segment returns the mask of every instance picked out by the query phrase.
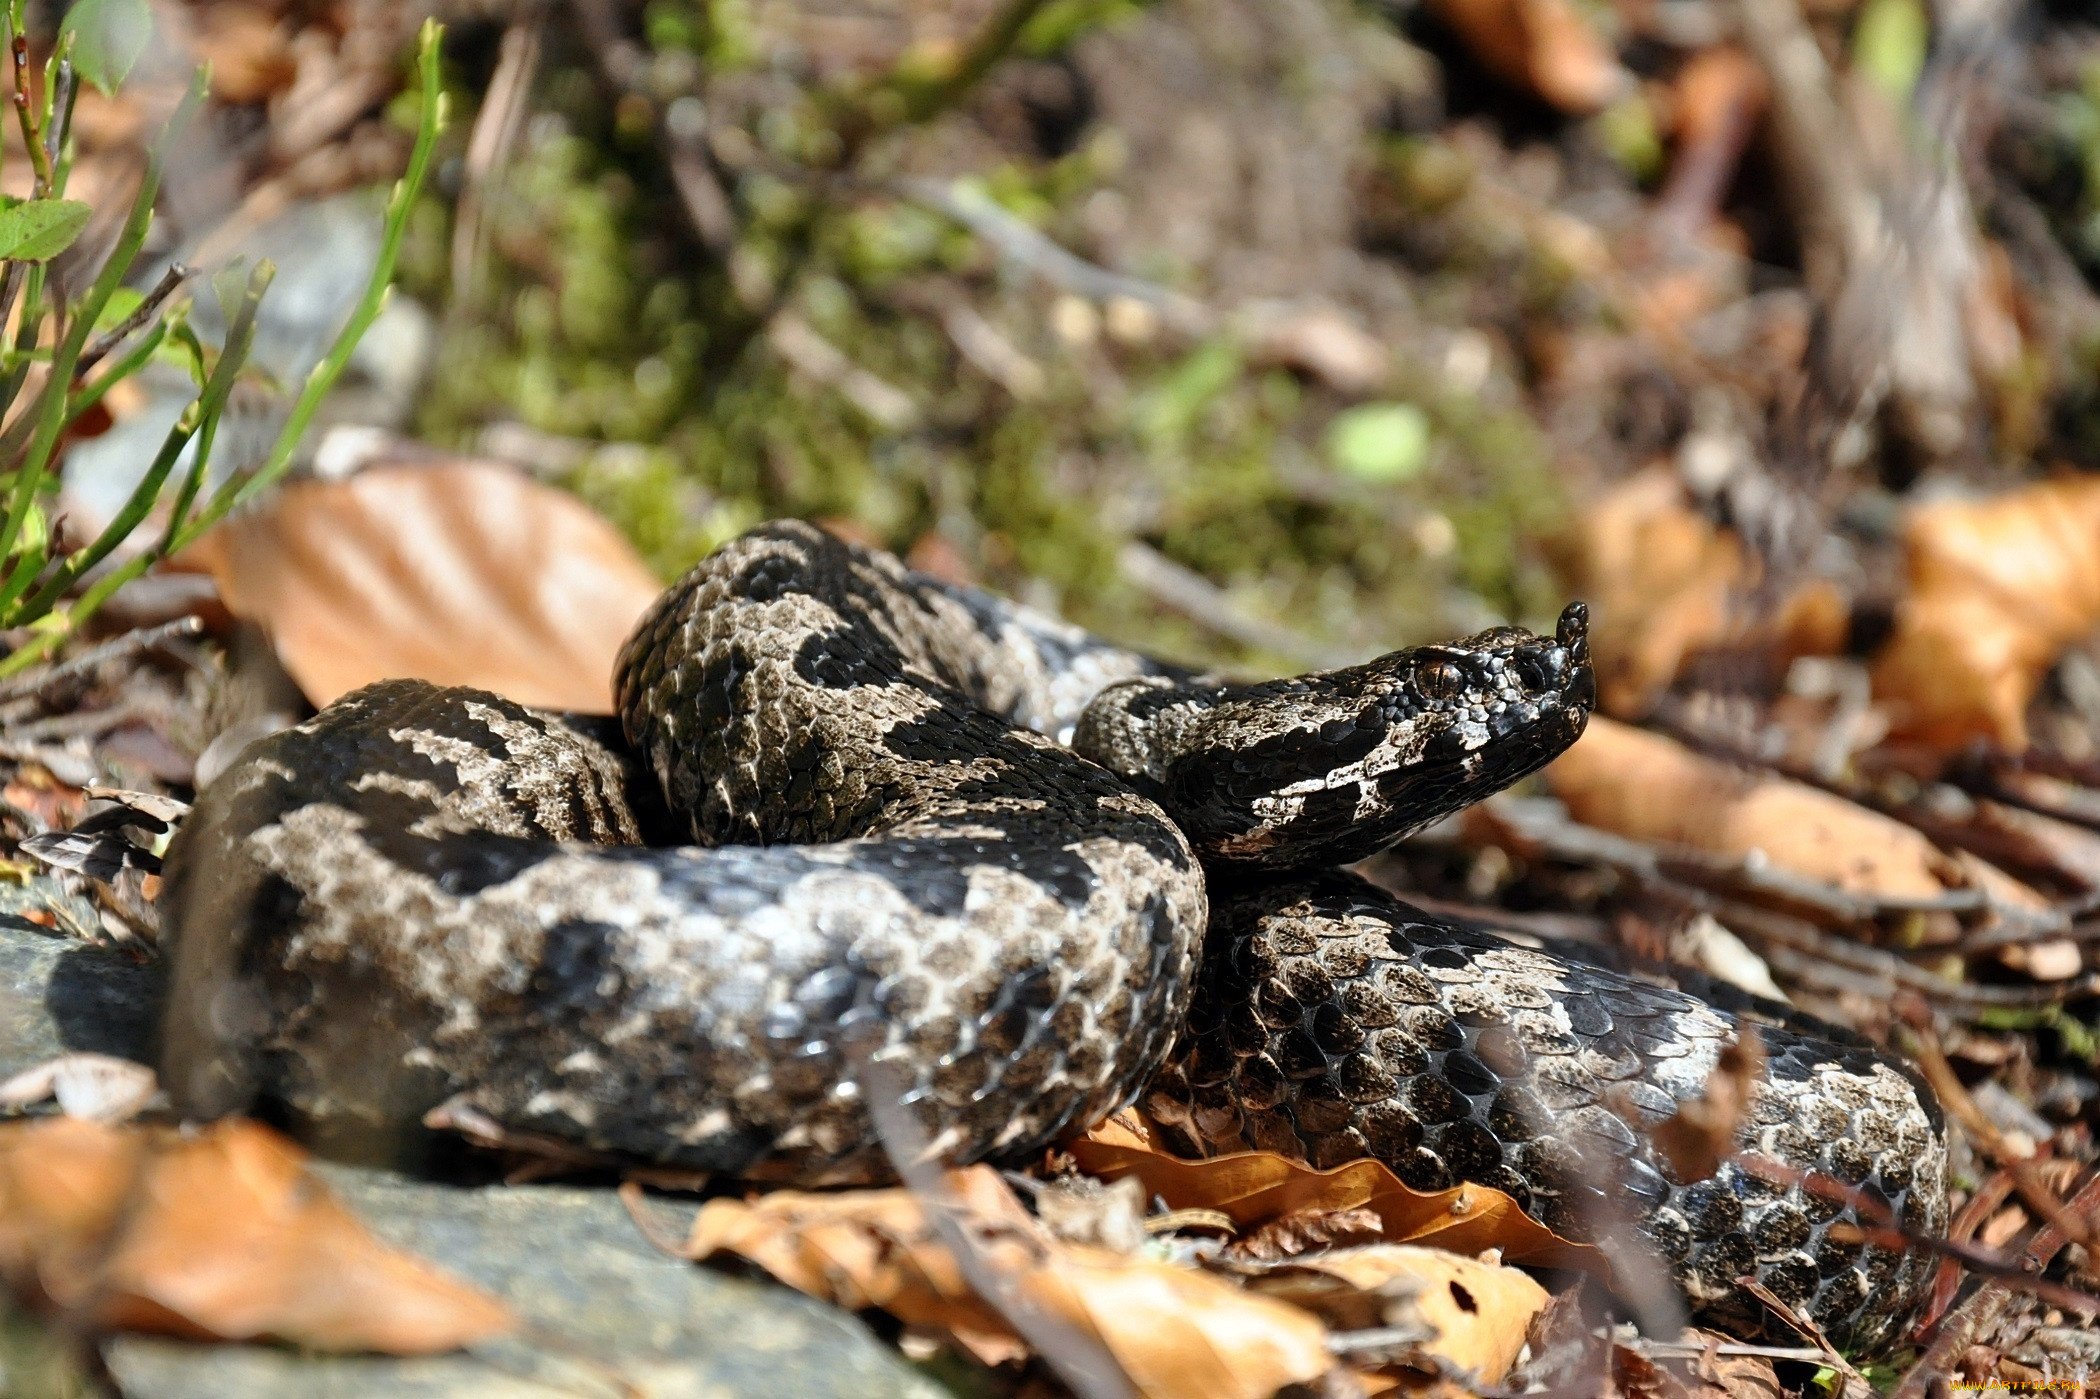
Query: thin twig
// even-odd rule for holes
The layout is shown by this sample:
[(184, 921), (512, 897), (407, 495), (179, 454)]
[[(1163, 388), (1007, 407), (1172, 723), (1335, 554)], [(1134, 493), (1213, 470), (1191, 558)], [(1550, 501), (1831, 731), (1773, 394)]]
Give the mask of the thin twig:
[(1912, 1032), (1911, 1055), (1949, 1112), (1957, 1118), (1975, 1141), (2011, 1176), (2023, 1202), (2039, 1217), (2081, 1246), (2091, 1246), (2099, 1237), (2093, 1221), (2068, 1214), (2060, 1197), (2042, 1178), (2033, 1157), (2015, 1149), (1993, 1121), (1980, 1109), (1948, 1062), (1938, 1042), (1929, 1009), (1906, 997), (1896, 1007)]
[(967, 1283), (1083, 1399), (1136, 1399), (1137, 1391), (1111, 1351), (1092, 1336), (1029, 1299), (977, 1243), (943, 1171), (944, 1146), (929, 1139), (921, 1123), (905, 1105), (906, 1086), (899, 1071), (879, 1058), (870, 1036), (852, 1048), (861, 1094), (878, 1138), (900, 1180), (910, 1190)]
[[(1656, 726), (1702, 754), (1747, 767), (1767, 769), (1894, 819), (1941, 843), (1959, 845), (1987, 859), (2004, 862), (2010, 845), (1989, 840), (1996, 828), (1977, 833), (1978, 820), (1991, 819), (1999, 827), (2016, 826), (2020, 820), (2049, 822), (2061, 830), (2059, 842), (2077, 836), (2090, 838), (2082, 828), (2055, 817), (1968, 794), (1949, 784), (1940, 790), (1972, 802), (1975, 814), (1967, 822), (1937, 815), (1931, 809), (1931, 789), (1901, 799), (1889, 798), (1866, 783), (1847, 779), (1820, 764), (1807, 764), (1752, 749), (1749, 744), (1699, 721), (1691, 705), (1666, 696), (1653, 717)], [(2000, 925), (1971, 933), (1984, 948), (2041, 936), (2064, 936), (2066, 921), (2088, 911), (2080, 899), (2044, 912), (2008, 905), (1978, 888), (1953, 891), (1946, 897), (1900, 904), (1894, 899), (1880, 900), (1889, 911), (1986, 911), (2000, 920)], [(2049, 852), (2024, 847), (2013, 855), (2014, 862), (2041, 867), (2070, 885), (2086, 882), (2076, 860), (2046, 858)], [(2032, 832), (2037, 841), (2055, 832)]]
[(533, 77), (538, 68), (545, 25), (545, 11), (535, 5), (524, 18), (504, 29), (496, 66), (475, 119), (464, 156), (451, 248), (451, 308), (472, 307), (476, 297), (476, 274), (482, 262), (488, 226), (485, 216), (485, 196), (493, 180), (499, 180), (524, 124)]
[(1298, 630), (1248, 614), (1210, 581), (1136, 540), (1123, 544), (1118, 560), (1122, 574), (1153, 600), (1196, 621), (1199, 625), (1231, 640), (1312, 669), (1328, 669), (1347, 664), (1351, 658), (1306, 639)]
[(203, 633), (203, 622), (195, 616), (185, 616), (161, 625), (128, 632), (62, 661), (0, 682), (0, 704), (11, 703), (46, 693), (57, 686), (79, 678), (106, 663), (152, 650), (168, 642), (193, 638)]
[[(2009, 1173), (2000, 1169), (1971, 1194), (1948, 1227), (1947, 1236), (1953, 1242), (1967, 1244), (1974, 1241), (1977, 1230), (2004, 1205), (2014, 1189), (2014, 1183)], [(1930, 1290), (1921, 1325), (1927, 1328), (1936, 1325), (1947, 1310), (1959, 1289), (1963, 1269), (1957, 1259), (1943, 1256)]]
[(1753, 1274), (1736, 1278), (1738, 1285), (1768, 1308), (1784, 1323), (1813, 1343), (1823, 1363), (1860, 1387), (1860, 1393), (1871, 1394), (1872, 1388), (1865, 1378), (1837, 1349), (1813, 1318), (1802, 1314), (1759, 1281)]
[(856, 363), (807, 324), (801, 317), (783, 311), (772, 318), (765, 331), (770, 345), (791, 367), (819, 383), (836, 391), (876, 425), (889, 433), (900, 434), (916, 428), (923, 419), (917, 405), (908, 394)]
[(30, 88), (28, 39), (25, 33), (17, 31), (11, 35), (10, 43), (14, 83), (13, 99), (25, 146), (31, 159), (34, 175), (33, 198), (42, 198), (51, 192), (52, 163), (45, 150), (39, 113)]
[(133, 311), (115, 326), (91, 343), (82, 351), (76, 369), (76, 377), (83, 376), (125, 340), (148, 323), (172, 294), (192, 275), (192, 269), (178, 262), (170, 265)]
[[(1926, 1399), (1934, 1382), (1949, 1373), (1952, 1360), (1964, 1350), (1982, 1327), (1995, 1319), (2016, 1291), (2029, 1291), (2046, 1300), (2052, 1300), (2038, 1285), (2038, 1276), (2071, 1240), (2053, 1225), (2044, 1225), (2032, 1235), (2018, 1258), (2014, 1277), (1992, 1278), (1945, 1320), (1929, 1345), (1893, 1391), (1889, 1399)], [(2100, 1172), (2096, 1172), (2066, 1206), (2073, 1213), (2100, 1216)]]
[[(1954, 981), (1914, 965), (1895, 953), (1826, 932), (1810, 921), (1727, 895), (1744, 888), (1778, 894), (1832, 913), (1847, 909), (1855, 922), (1886, 912), (1913, 910), (1922, 904), (1947, 906), (1948, 900), (1882, 900), (1853, 895), (1794, 877), (1747, 871), (1745, 864), (1678, 847), (1667, 851), (1572, 821), (1552, 802), (1498, 797), (1484, 809), (1521, 843), (1560, 860), (1603, 865), (1715, 915), (1722, 923), (1766, 943), (1818, 958), (1853, 976), (1857, 987), (1884, 999), (1903, 987), (1969, 1015), (1985, 1010), (2052, 1006), (2100, 990), (2100, 973), (2034, 987), (1989, 985)], [(1970, 906), (1966, 897), (1950, 901), (1955, 907)], [(1777, 966), (1781, 959), (1762, 947)]]
[[(1050, 0), (1009, 0), (977, 31), (952, 68), (931, 83), (916, 83), (894, 73), (851, 98), (832, 123), (837, 149), (824, 170), (811, 170), (804, 179), (807, 203), (798, 216), (778, 234), (776, 264), (769, 292), (753, 304), (740, 298), (742, 314), (725, 320), (712, 337), (699, 372), (700, 381), (709, 386), (727, 381), (729, 371), (792, 298), (817, 256), (823, 231), (838, 210), (837, 193), (852, 188), (858, 163), (876, 139), (907, 125), (928, 123), (962, 101), (991, 68), (1006, 57)], [(693, 209), (695, 224), (706, 236), (700, 209)]]
[(1216, 319), (1202, 303), (1159, 284), (1105, 269), (1074, 254), (1038, 230), (1010, 214), (987, 195), (958, 183), (915, 177), (890, 181), (886, 189), (956, 222), (996, 250), (1005, 260), (1058, 288), (1093, 300), (1128, 299), (1153, 307), (1170, 327), (1187, 334), (1202, 334), (1214, 327)]
[(51, 115), (44, 137), (44, 153), (47, 166), (56, 173), (71, 125), (77, 89), (76, 75), (70, 59), (61, 59), (56, 66), (49, 106)]
[(1975, 1245), (1919, 1233), (1896, 1220), (1885, 1202), (1829, 1175), (1792, 1166), (1755, 1152), (1740, 1152), (1729, 1159), (1746, 1173), (1782, 1188), (1797, 1186), (1817, 1197), (1852, 1208), (1865, 1223), (1831, 1225), (1832, 1238), (1895, 1252), (1922, 1250), (1957, 1260), (1971, 1272), (2007, 1282), (2059, 1308), (2089, 1317), (2100, 1317), (2100, 1297), (2044, 1280), (2024, 1259), (2012, 1259)]
[(1724, 901), (1708, 908), (1723, 922), (1759, 940), (1807, 954), (1875, 979), (1872, 994), (1886, 1000), (1900, 990), (1910, 990), (1945, 1008), (1971, 1014), (1994, 1010), (2046, 1008), (2100, 991), (2100, 973), (2042, 985), (2016, 986), (1956, 981), (1916, 966), (1895, 953), (1826, 932), (1809, 922), (1748, 904)]

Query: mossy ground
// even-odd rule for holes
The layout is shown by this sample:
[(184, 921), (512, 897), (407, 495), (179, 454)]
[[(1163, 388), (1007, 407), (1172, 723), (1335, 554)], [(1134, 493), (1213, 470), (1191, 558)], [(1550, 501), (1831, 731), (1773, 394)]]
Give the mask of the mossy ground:
[[(1332, 652), (1366, 653), (1499, 618), (1549, 620), (1560, 599), (1536, 546), (1563, 508), (1545, 443), (1522, 407), (1451, 389), (1397, 346), (1395, 374), (1368, 398), (1411, 409), (1429, 429), (1395, 459), (1338, 459), (1332, 423), (1348, 400), (1250, 352), (1236, 330), (1177, 336), (1132, 310), (1075, 296), (1008, 266), (976, 236), (920, 204), (878, 192), (888, 172), (937, 166), (1065, 246), (1085, 246), (1079, 211), (1101, 190), (1133, 186), (1120, 131), (1094, 123), (1057, 154), (1013, 148), (979, 104), (881, 138), (857, 164), (862, 187), (844, 194), (777, 174), (824, 155), (827, 124), (868, 83), (751, 75), (775, 41), (719, 6), (702, 15), (662, 6), (649, 12), (655, 63), (697, 67), (725, 86), (764, 80), (745, 138), (763, 152), (728, 183), (739, 227), (729, 250), (702, 247), (680, 210), (656, 126), (633, 102), (609, 99), (604, 81), (575, 47), (551, 52), (516, 149), (489, 188), (473, 287), (448, 286), (456, 189), (435, 191), (418, 220), (405, 278), (410, 290), (452, 307), (419, 431), (464, 446), (498, 420), (591, 446), (566, 481), (615, 520), (666, 575), (757, 520), (779, 513), (845, 519), (900, 551), (933, 537), (970, 573), (1120, 637), (1200, 660), (1285, 670), (1293, 658), (1185, 618), (1130, 584), (1116, 562), (1126, 540), (1139, 540), (1209, 581), (1238, 612)], [(754, 282), (856, 367), (902, 393), (915, 412), (909, 426), (879, 421), (849, 395), (788, 365), (751, 326), (750, 292)], [(1020, 396), (959, 353), (945, 318), (959, 302), (1033, 368)], [(1120, 7), (1053, 5), (1023, 45), (1041, 63), (1124, 18)], [(460, 49), (459, 101), (469, 111), (489, 55)], [(1176, 290), (1201, 299), (1210, 290), (1186, 272)]]

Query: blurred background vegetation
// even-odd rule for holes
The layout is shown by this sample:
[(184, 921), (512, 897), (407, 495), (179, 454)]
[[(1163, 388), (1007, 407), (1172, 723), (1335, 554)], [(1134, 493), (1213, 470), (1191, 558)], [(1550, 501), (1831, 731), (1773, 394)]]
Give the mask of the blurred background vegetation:
[[(1572, 504), (1646, 465), (1672, 469), (1707, 515), (1756, 541), (1782, 571), (1831, 567), (1828, 555), (1888, 543), (1900, 493), (1919, 480), (2100, 463), (2100, 32), (2079, 4), (1984, 0), (902, 0), (581, 0), (448, 2), (444, 84), (453, 118), (410, 221), (395, 316), (359, 354), (381, 391), (333, 415), (514, 462), (572, 487), (617, 522), (666, 576), (766, 515), (824, 516), (937, 570), (985, 582), (1182, 658), (1270, 671), (1323, 663), (1506, 620), (1542, 625), (1586, 578), (1555, 567)], [(159, 236), (166, 257), (275, 257), (282, 273), (255, 358), (265, 370), (311, 363), (378, 217), (369, 186), (400, 171), (420, 103), (406, 78), (418, 6), (363, 0), (96, 0), (151, 16), (157, 35), (129, 86), (82, 121), (83, 169), (135, 146), (198, 59), (215, 73), (207, 119), (179, 141)], [(1810, 498), (1825, 518), (1776, 554), (1778, 499)], [(73, 497), (95, 497), (93, 461), (74, 463)], [(237, 470), (238, 423), (218, 444)]]
[[(467, 159), (474, 122), (454, 127), (461, 156), (427, 197), (407, 259), (407, 287), (447, 310), (418, 430), (433, 440), (535, 453), (528, 431), (561, 441), (570, 483), (617, 520), (666, 573), (768, 514), (850, 518), (874, 539), (1181, 655), (1277, 668), (1368, 652), (1505, 618), (1550, 619), (1560, 596), (1539, 549), (1566, 502), (1529, 390), (1526, 337), (1609, 319), (1572, 259), (1577, 231), (1533, 226), (1502, 186), (1513, 152), (1493, 120), (1447, 132), (1450, 84), (1404, 14), (1320, 3), (1135, 5), (1120, 0), (1053, 0), (1053, 4), (826, 7), (676, 3), (528, 21), (539, 58), (501, 173)], [(1574, 166), (1599, 198), (1638, 191), (1641, 153), (1613, 127), (1641, 120), (1616, 110), (1525, 143), (1535, 170), (1557, 185)], [(461, 112), (473, 112), (521, 48), (514, 29), (462, 33), (450, 57)], [(1012, 55), (975, 82), (954, 79), (977, 42)]]

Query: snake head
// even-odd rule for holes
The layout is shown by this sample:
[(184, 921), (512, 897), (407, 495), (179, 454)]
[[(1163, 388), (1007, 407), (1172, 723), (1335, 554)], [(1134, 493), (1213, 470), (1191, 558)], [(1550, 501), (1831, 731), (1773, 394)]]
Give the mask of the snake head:
[(1074, 747), (1122, 774), (1163, 806), (1208, 860), (1273, 868), (1342, 863), (1367, 857), (1404, 836), (1512, 784), (1564, 751), (1581, 733), (1596, 699), (1583, 603), (1566, 608), (1551, 638), (1508, 626), (1455, 641), (1395, 652), (1358, 666), (1244, 687), (1139, 680), (1104, 692), (1080, 723)]

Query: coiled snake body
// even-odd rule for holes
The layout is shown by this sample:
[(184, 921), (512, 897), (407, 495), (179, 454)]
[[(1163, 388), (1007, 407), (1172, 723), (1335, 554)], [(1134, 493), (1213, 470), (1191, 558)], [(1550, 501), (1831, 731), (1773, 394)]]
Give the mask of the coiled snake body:
[[(1753, 1336), (1773, 1322), (1735, 1283), (1749, 1274), (1843, 1343), (1868, 1348), (1896, 1336), (1923, 1289), (1922, 1264), (1844, 1238), (1853, 1207), (1724, 1168), (1704, 1182), (1676, 1182), (1639, 1130), (1702, 1089), (1735, 1019), (1687, 995), (1430, 918), (1330, 866), (1361, 858), (1537, 769), (1581, 733), (1593, 691), (1579, 608), (1547, 639), (1509, 628), (1300, 680), (1225, 686), (1118, 648), (985, 594), (926, 578), (804, 525), (780, 522), (731, 542), (667, 592), (625, 647), (617, 679), (620, 728), (533, 712), (486, 693), (387, 681), (255, 746), (205, 792), (170, 853), (164, 902), (171, 969), (162, 1079), (185, 1114), (212, 1117), (266, 1099), (333, 1150), (393, 1153), (431, 1106), (454, 1099), (515, 1130), (742, 1177), (820, 1183), (880, 1179), (888, 1162), (866, 1094), (901, 1099), (945, 1159), (1019, 1158), (1138, 1097), (1193, 1150), (1274, 1147), (1322, 1164), (1375, 1154), (1416, 1186), (1492, 1183), (1568, 1234), (1632, 1224), (1701, 1312)], [(1916, 1229), (1939, 1228), (1945, 1208), (1943, 1142), (1931, 1097), (1887, 1059), (1781, 1028), (1765, 1030), (1771, 1066), (1743, 1126), (1744, 1144), (1859, 1187)]]

